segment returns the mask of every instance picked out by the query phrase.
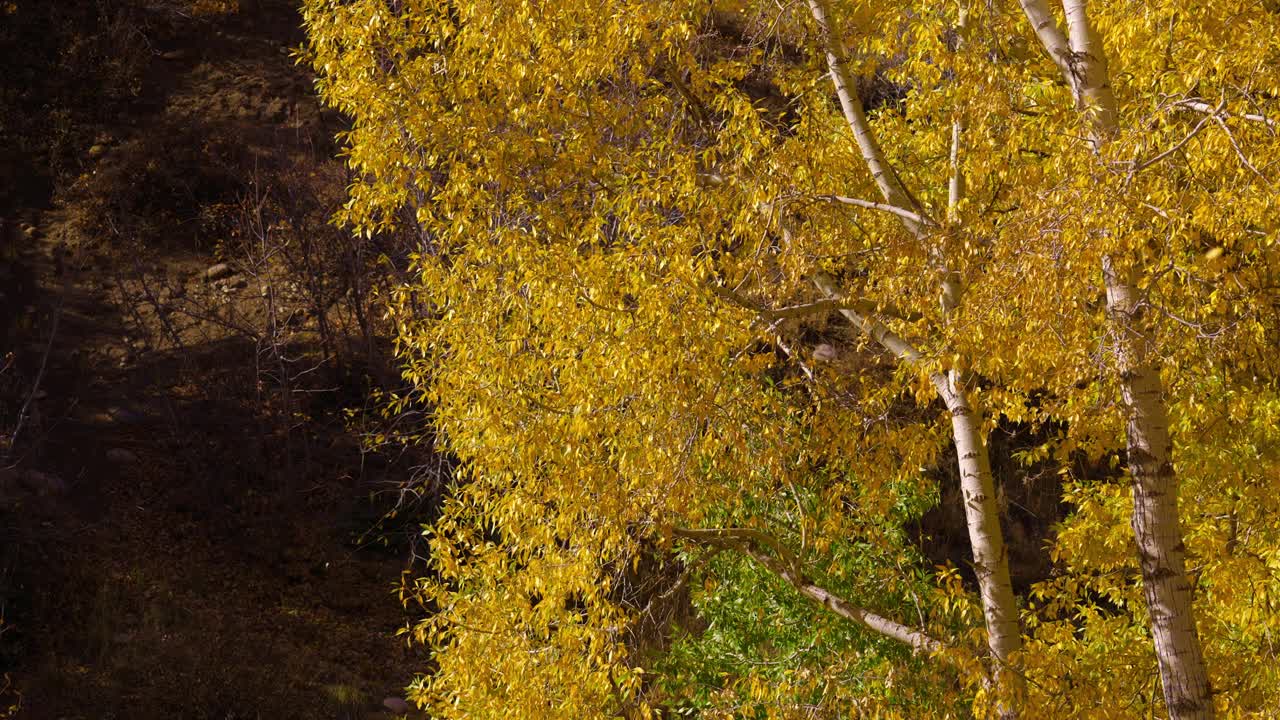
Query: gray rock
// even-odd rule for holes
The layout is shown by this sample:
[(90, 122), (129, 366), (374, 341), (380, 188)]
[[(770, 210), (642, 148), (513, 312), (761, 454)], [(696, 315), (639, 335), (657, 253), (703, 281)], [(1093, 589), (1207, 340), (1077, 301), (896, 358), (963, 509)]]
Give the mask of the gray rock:
[(826, 343), (822, 343), (814, 347), (812, 354), (813, 360), (817, 362), (832, 362), (838, 359), (838, 353), (832, 345)]
[(394, 713), (405, 714), (409, 713), (413, 711), (413, 706), (401, 698), (395, 697), (387, 697), (382, 702), (383, 706)]
[(32, 470), (18, 470), (13, 472), (13, 476), (21, 486), (29, 491), (41, 496), (66, 494), (68, 488), (67, 483), (61, 478), (53, 474)]
[(138, 457), (132, 452), (123, 448), (113, 448), (107, 451), (106, 456), (109, 461), (118, 464), (133, 464), (138, 461)]
[(234, 271), (228, 263), (217, 263), (209, 267), (204, 271), (203, 276), (207, 281), (212, 281), (227, 277), (233, 274)]

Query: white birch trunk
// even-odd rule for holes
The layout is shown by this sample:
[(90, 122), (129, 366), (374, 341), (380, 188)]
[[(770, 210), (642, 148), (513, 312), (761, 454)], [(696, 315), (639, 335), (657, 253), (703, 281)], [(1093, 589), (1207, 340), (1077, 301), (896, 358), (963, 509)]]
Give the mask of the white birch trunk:
[(1172, 446), (1159, 368), (1150, 351), (1150, 337), (1141, 330), (1142, 320), (1132, 281), (1107, 261), (1104, 268), (1107, 291), (1107, 305), (1115, 335), (1114, 348), (1126, 418), (1128, 467), (1133, 481), (1133, 507), (1132, 525), (1140, 563), (1151, 632), (1158, 661), (1165, 700), (1171, 720), (1208, 720), (1214, 717), (1214, 705), (1192, 606), (1192, 590), (1186, 570), (1186, 555), (1178, 509), (1178, 480), (1171, 459)]
[[(962, 373), (934, 373), (930, 378), (951, 415), (966, 521), (994, 667), (992, 673), (1000, 700), (996, 709), (1002, 718), (1016, 718), (1021, 676), (1013, 666), (1014, 654), (1022, 647), (1017, 606), (1009, 575), (1007, 553), (1000, 524), (989, 457), (982, 431), (982, 416), (973, 406), (965, 390)], [(909, 192), (887, 160), (865, 116), (865, 112), (846, 69), (843, 46), (832, 19), (827, 0), (807, 0), (822, 37), (829, 72), (846, 119), (865, 162), (887, 203), (906, 209), (925, 219), (924, 208)], [(919, 363), (920, 353), (877, 321), (851, 310), (841, 310), (847, 318), (905, 362)], [(958, 305), (961, 293), (959, 276), (943, 267), (942, 292), (944, 308), (949, 312)], [(839, 296), (839, 290), (829, 278), (819, 276), (817, 284), (829, 296)], [(903, 218), (904, 227), (915, 236), (923, 237), (922, 223)], [(963, 181), (958, 171), (953, 175), (954, 193), (961, 193)]]
[(988, 646), (995, 661), (992, 674), (1000, 698), (997, 707), (1000, 718), (1016, 718), (1021, 692), (1021, 675), (1013, 664), (1015, 653), (1022, 648), (1018, 611), (1009, 573), (1007, 548), (1004, 543), (989, 456), (982, 430), (982, 415), (976, 410), (964, 389), (964, 373), (952, 372), (947, 377), (935, 376), (934, 381), (951, 415), (953, 436), (956, 447), (966, 522), (988, 635)]
[[(954, 372), (948, 375), (935, 371), (929, 378), (951, 414), (954, 441), (956, 445), (962, 495), (975, 572), (979, 586), (988, 638), (988, 646), (996, 664), (992, 674), (1001, 700), (997, 709), (1002, 718), (1016, 718), (1022, 677), (1012, 663), (1014, 653), (1022, 648), (1017, 606), (1008, 569), (1008, 556), (1003, 538), (989, 457), (981, 428), (982, 420), (964, 389), (962, 373)], [(905, 363), (917, 365), (924, 359), (916, 348), (877, 320), (847, 307), (839, 311), (853, 324)], [(829, 297), (840, 297), (839, 289), (828, 275), (818, 274), (814, 283)]]
[[(923, 209), (915, 198), (910, 194), (888, 162), (866, 118), (863, 106), (846, 68), (844, 57), (844, 49), (830, 16), (827, 0), (808, 0), (811, 11), (821, 33), (830, 76), (844, 115), (865, 162), (884, 198), (889, 204), (912, 211), (923, 218)], [(921, 230), (920, 223), (904, 219), (904, 224), (910, 232), (918, 235)]]
[[(1178, 480), (1170, 457), (1172, 448), (1158, 360), (1151, 351), (1152, 337), (1144, 325), (1134, 278), (1107, 258), (1103, 268), (1116, 364), (1125, 411), (1128, 463), (1133, 482), (1134, 508), (1132, 524), (1142, 572), (1150, 628), (1159, 665), (1165, 701), (1171, 720), (1209, 720), (1215, 715), (1208, 675), (1193, 613), (1192, 590), (1186, 573), (1185, 550), (1178, 508)], [(1074, 91), (1078, 107), (1088, 115), (1093, 127), (1093, 145), (1098, 149), (1119, 132), (1117, 104), (1109, 82), (1106, 59), (1100, 39), (1089, 20), (1085, 0), (1063, 0), (1067, 29), (1066, 37), (1051, 19), (1045, 0), (1022, 0), (1023, 8), (1050, 56), (1059, 64)]]

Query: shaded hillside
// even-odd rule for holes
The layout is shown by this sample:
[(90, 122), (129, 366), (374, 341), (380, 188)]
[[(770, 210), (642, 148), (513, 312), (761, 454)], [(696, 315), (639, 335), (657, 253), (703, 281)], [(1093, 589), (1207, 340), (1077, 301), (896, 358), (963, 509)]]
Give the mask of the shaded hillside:
[(311, 97), (311, 79), (288, 54), (302, 41), (291, 2), (260, 2), (236, 11), (222, 3), (169, 3), (120, 0), (60, 9), (19, 3), (0, 47), (14, 72), (6, 82), (2, 203), (4, 347), (0, 357), (0, 527), (4, 548), (0, 579), (0, 667), (6, 675), (0, 709), (25, 718), (134, 718), (373, 717), (423, 663), (393, 635), (407, 618), (394, 595), (411, 549), (408, 533), (368, 534), (397, 497), (398, 480), (432, 459), (362, 453), (343, 416), (389, 374), (369, 306), (376, 248), (352, 244), (325, 223), (346, 183), (330, 140), (340, 121), (319, 111)]

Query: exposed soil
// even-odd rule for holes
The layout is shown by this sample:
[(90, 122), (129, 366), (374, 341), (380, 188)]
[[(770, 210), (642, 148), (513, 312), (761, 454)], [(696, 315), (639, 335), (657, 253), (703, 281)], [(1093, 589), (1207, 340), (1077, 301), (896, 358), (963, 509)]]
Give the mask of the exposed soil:
[(330, 139), (342, 121), (317, 109), (309, 76), (288, 54), (302, 39), (290, 1), (204, 16), (170, 10), (139, 31), (140, 70), (136, 93), (117, 115), (82, 131), (82, 173), (52, 177), (47, 192), (16, 193), (0, 212), (4, 293), (0, 297), (0, 389), (5, 395), (0, 469), (0, 718), (373, 718), (426, 661), (393, 634), (411, 618), (395, 597), (410, 552), (405, 533), (384, 544), (368, 542), (367, 532), (388, 506), (378, 491), (395, 487), (405, 463), (363, 453), (344, 425), (343, 409), (359, 403), (382, 370), (370, 363), (377, 339), (359, 302), (366, 292), (332, 278), (303, 288), (290, 275), (289, 258), (337, 257), (323, 223), (344, 190), (345, 176)]

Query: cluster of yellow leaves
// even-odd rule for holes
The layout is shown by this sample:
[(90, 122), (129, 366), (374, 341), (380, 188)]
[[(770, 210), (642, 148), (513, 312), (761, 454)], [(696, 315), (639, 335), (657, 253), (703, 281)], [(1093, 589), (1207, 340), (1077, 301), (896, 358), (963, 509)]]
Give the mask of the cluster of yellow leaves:
[[(1107, 255), (1141, 268), (1145, 307), (1167, 374), (1203, 636), (1224, 713), (1256, 715), (1280, 699), (1274, 660), (1280, 540), (1276, 441), (1280, 180), (1280, 15), (1245, 0), (1092, 3), (1109, 54), (1126, 131), (1095, 159), (1069, 95), (1012, 3), (977, 4), (958, 44), (956, 6), (912, 0), (835, 2), (853, 67), (867, 77), (874, 126), (890, 160), (936, 223), (927, 243), (906, 233), (892, 213), (846, 208), (833, 197), (874, 198), (874, 188), (833, 99), (806, 7), (744, 1), (655, 3), (642, 0), (307, 0), (304, 12), (320, 94), (354, 121), (343, 142), (356, 179), (339, 220), (365, 235), (410, 227), (416, 246), (415, 277), (390, 302), (406, 376), (462, 470), (440, 521), (431, 531), (434, 573), (416, 588), (433, 613), (414, 632), (434, 649), (437, 669), (415, 687), (414, 698), (441, 718), (647, 716), (650, 688), (627, 648), (638, 607), (627, 599), (634, 562), (670, 542), (664, 529), (736, 518), (797, 488), (823, 506), (773, 529), (819, 554), (850, 540), (884, 544), (873, 523), (922, 490), (944, 440), (925, 373), (958, 365), (984, 380), (973, 389), (991, 429), (999, 422), (1060, 423), (1064, 430), (1044, 458), (1099, 457), (1123, 445), (1124, 430), (1108, 361), (1100, 261)], [(1063, 497), (1075, 509), (1052, 550), (1062, 574), (1032, 589), (1024, 613), (1028, 690), (1039, 717), (1136, 717), (1161, 703), (1132, 548), (1127, 487), (1069, 474)], [(808, 280), (817, 269), (831, 271), (923, 351), (921, 369), (895, 368), (828, 311), (778, 318), (766, 312), (819, 300)], [(840, 661), (825, 673), (771, 686), (740, 677), (716, 704), (726, 718), (743, 696), (793, 709), (795, 694), (819, 695), (834, 714), (879, 713), (840, 689)], [(963, 647), (979, 618), (956, 584), (945, 581), (919, 620)], [(966, 281), (964, 306), (944, 319), (937, 301), (937, 253)], [(947, 208), (951, 123), (966, 125), (960, 166), (970, 190), (955, 208)], [(885, 565), (864, 582), (890, 587), (895, 568)], [(835, 361), (818, 360), (817, 346), (838, 347)]]

